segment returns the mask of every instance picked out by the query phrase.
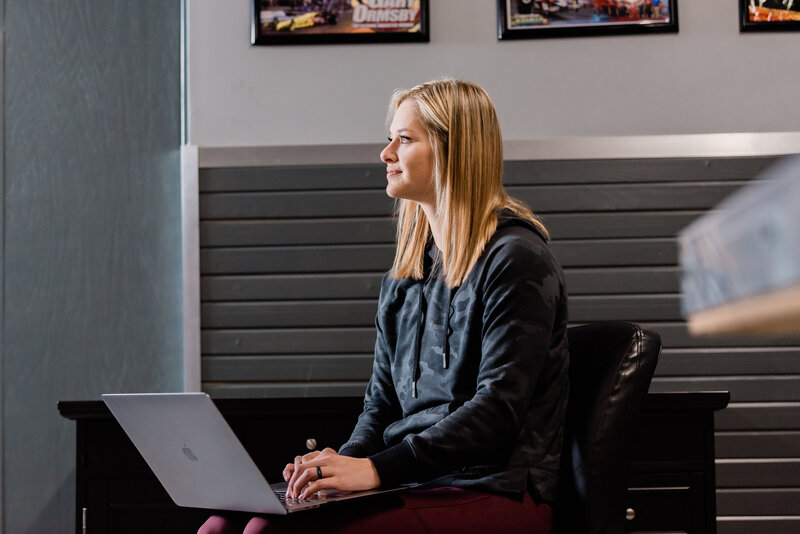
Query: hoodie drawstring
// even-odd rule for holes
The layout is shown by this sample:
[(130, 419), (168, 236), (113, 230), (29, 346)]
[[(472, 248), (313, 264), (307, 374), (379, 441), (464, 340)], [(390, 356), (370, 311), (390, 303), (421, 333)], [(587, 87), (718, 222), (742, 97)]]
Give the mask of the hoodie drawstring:
[[(414, 347), (414, 364), (412, 388), (412, 393), (414, 398), (418, 398), (418, 380), (420, 376), (421, 345), (424, 329), (426, 312), (424, 302), (425, 281), (423, 280), (419, 285), (418, 308), (417, 306), (418, 315), (417, 328)], [(450, 322), (454, 313), (454, 309), (452, 303), (456, 288), (448, 289), (448, 297), (447, 304), (443, 309), (444, 321), (442, 331), (443, 340), (442, 365), (443, 369), (448, 369), (449, 365), (449, 338), (452, 333)]]
[(449, 366), (449, 338), (452, 333), (452, 330), (450, 326), (450, 321), (454, 313), (454, 309), (452, 305), (453, 296), (456, 290), (454, 287), (448, 290), (448, 298), (447, 305), (444, 309), (444, 324), (443, 333), (444, 339), (442, 344), (443, 348), (442, 360), (443, 369), (447, 369)]
[(425, 318), (425, 314), (423, 310), (425, 281), (423, 280), (419, 283), (418, 313), (417, 329), (414, 350), (414, 365), (412, 389), (413, 398), (418, 398), (417, 383), (420, 373), (420, 365), (421, 343)]

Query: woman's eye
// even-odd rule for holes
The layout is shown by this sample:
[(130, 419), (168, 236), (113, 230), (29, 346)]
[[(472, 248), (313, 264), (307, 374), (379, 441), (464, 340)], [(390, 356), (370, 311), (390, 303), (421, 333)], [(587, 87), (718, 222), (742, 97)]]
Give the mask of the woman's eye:
[[(401, 135), (397, 137), (399, 139), (401, 144), (405, 144), (408, 143), (412, 141), (410, 137)], [(390, 144), (391, 143), (393, 142), (394, 138), (388, 135), (387, 140)]]

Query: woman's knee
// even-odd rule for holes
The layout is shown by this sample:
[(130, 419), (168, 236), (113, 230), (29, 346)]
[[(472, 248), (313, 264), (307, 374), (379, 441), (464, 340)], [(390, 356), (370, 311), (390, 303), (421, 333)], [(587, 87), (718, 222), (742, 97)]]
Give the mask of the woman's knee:
[(237, 528), (235, 524), (229, 520), (221, 516), (211, 516), (199, 529), (197, 534), (239, 534), (242, 529)]
[(247, 524), (244, 530), (243, 534), (265, 534), (269, 526), (269, 522), (267, 519), (260, 517), (253, 517)]

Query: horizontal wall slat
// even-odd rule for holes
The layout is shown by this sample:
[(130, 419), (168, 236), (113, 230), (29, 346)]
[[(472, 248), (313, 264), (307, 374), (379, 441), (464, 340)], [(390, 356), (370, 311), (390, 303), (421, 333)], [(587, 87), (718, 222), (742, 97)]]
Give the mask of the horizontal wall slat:
[[(383, 272), (367, 273), (345, 273), (264, 275), (203, 276), (201, 280), (201, 293), (204, 301), (249, 300), (268, 300), (358, 298), (378, 297)], [(564, 269), (567, 286), (571, 296), (601, 294), (631, 294), (676, 292), (679, 282), (679, 272), (677, 267), (608, 267), (604, 268), (570, 268)]]
[(749, 430), (787, 430), (800, 429), (800, 402), (774, 402), (770, 403), (730, 403), (727, 408), (715, 413), (715, 430), (720, 431)]
[(755, 348), (695, 349), (663, 349), (656, 371), (656, 376), (684, 376), (762, 374), (800, 374), (800, 347), (759, 347)]
[[(793, 457), (800, 458), (800, 431), (783, 431), (779, 432), (761, 431), (717, 431), (715, 435), (716, 458), (789, 458)], [(800, 486), (800, 479), (797, 484)]]
[(330, 273), (323, 275), (311, 274), (216, 276), (203, 276), (201, 280), (201, 294), (204, 301), (251, 300), (327, 299), (348, 298), (378, 298), (383, 272), (375, 273), (346, 273), (336, 274)]
[(202, 305), (202, 323), (206, 329), (221, 328), (259, 328), (338, 326), (368, 326), (373, 324), (377, 308), (377, 300), (356, 300), (340, 301), (330, 300), (328, 301), (293, 302), (248, 302), (226, 303), (206, 303)]
[(622, 211), (675, 209), (690, 210), (711, 208), (738, 189), (743, 184), (738, 182), (702, 182), (698, 183), (617, 184), (584, 185), (580, 187), (566, 186), (511, 186), (506, 189), (510, 194), (526, 203), (537, 213)]
[(717, 458), (800, 458), (800, 431), (784, 431), (780, 432), (758, 431), (746, 431), (744, 432), (717, 432), (714, 436)]
[[(548, 186), (515, 186), (507, 188), (510, 194), (526, 203), (536, 212), (542, 214), (564, 212), (658, 210), (672, 209), (691, 210), (710, 208), (741, 186), (740, 182), (703, 182), (697, 183), (614, 184), (585, 185), (579, 188), (558, 185)], [(233, 219), (386, 216), (391, 213), (393, 203), (382, 187), (378, 189), (343, 191), (299, 191), (289, 192), (201, 193), (199, 198), (200, 212), (203, 220), (216, 219)]]
[(312, 397), (340, 397), (363, 396), (366, 389), (366, 382), (308, 382), (304, 383), (291, 383), (279, 384), (265, 383), (237, 384), (203, 383), (203, 390), (214, 398), (245, 398), (260, 397), (283, 398)]
[(284, 273), (384, 271), (390, 267), (393, 259), (393, 245), (353, 245), (352, 246), (288, 247), (212, 249), (201, 250), (201, 271), (205, 274), (233, 274), (242, 273), (265, 274)]
[(678, 293), (680, 283), (680, 270), (677, 266), (663, 267), (655, 266), (651, 267), (609, 267), (587, 268), (564, 268), (566, 285), (569, 295), (613, 294), (670, 293)]
[(774, 375), (770, 376), (736, 376), (669, 378), (655, 377), (652, 382), (650, 392), (687, 391), (713, 391), (728, 390), (731, 394), (731, 402), (800, 401), (800, 375)]
[(645, 321), (676, 320), (681, 319), (680, 306), (680, 298), (676, 295), (603, 295), (599, 296), (570, 296), (568, 301), (570, 320), (581, 322), (616, 320)]
[(800, 488), (783, 488), (779, 489), (721, 489), (717, 491), (717, 514), (721, 516), (749, 516), (790, 515), (796, 512), (800, 503)]
[(787, 346), (799, 346), (800, 342), (796, 339), (784, 338), (767, 338), (755, 336), (693, 336), (689, 334), (685, 323), (663, 323), (651, 322), (646, 324), (660, 334), (664, 348), (685, 348), (740, 347)]
[(368, 354), (301, 355), (207, 356), (203, 358), (203, 380), (213, 382), (231, 381), (235, 382), (246, 381), (287, 381), (360, 380), (367, 381), (371, 376), (373, 353)]
[(554, 240), (565, 239), (655, 237), (673, 237), (705, 211), (674, 211), (622, 212), (616, 212), (551, 214), (542, 216), (542, 220)]
[[(757, 175), (778, 158), (770, 157), (731, 158), (620, 159), (604, 160), (567, 160), (508, 161), (504, 163), (504, 183), (509, 185), (520, 184), (638, 183), (645, 182), (747, 180)], [(348, 189), (380, 186), (385, 179), (385, 165), (378, 162), (376, 153), (376, 163), (343, 165), (206, 168), (200, 169), (199, 178), (200, 192), (242, 191), (269, 191), (311, 189)]]
[(201, 193), (199, 197), (201, 220), (222, 219), (295, 218), (328, 217), (388, 216), (391, 212), (393, 201), (381, 190), (374, 190), (289, 192), (271, 193)]
[(722, 517), (718, 516), (717, 525), (717, 534), (797, 534), (800, 530), (800, 516), (794, 515), (785, 517), (754, 516), (749, 518), (733, 517)]
[(208, 168), (199, 170), (199, 192), (283, 191), (288, 190), (321, 189), (351, 189), (377, 187), (386, 181), (385, 165), (377, 163), (369, 165), (350, 165), (259, 167)]
[[(356, 218), (292, 219), (219, 220), (203, 221), (200, 225), (200, 243), (202, 247), (349, 244), (364, 243), (394, 243), (394, 223), (390, 217), (362, 217)], [(703, 212), (689, 211), (685, 212), (649, 212), (570, 214), (551, 214), (542, 218), (553, 239), (620, 238), (653, 237), (673, 237)]]
[[(205, 275), (247, 273), (260, 274), (326, 272), (348, 272), (388, 270), (393, 259), (393, 245), (364, 245), (230, 248), (201, 250), (201, 270)], [(654, 266), (675, 265), (677, 258), (677, 243), (672, 239), (631, 239), (625, 240), (563, 241), (553, 242), (551, 246), (554, 254), (564, 267), (588, 266)]]
[[(373, 324), (377, 306), (377, 299), (361, 300), (350, 300), (242, 302), (203, 303), (201, 311), (203, 328), (255, 328), (337, 326), (368, 326)], [(570, 317), (576, 321), (619, 320), (649, 320), (678, 319), (680, 314), (678, 297), (673, 295), (615, 295), (611, 296), (579, 296), (569, 297)]]
[(778, 158), (771, 157), (735, 158), (614, 159), (606, 160), (551, 160), (507, 161), (504, 166), (504, 183), (509, 184), (575, 184), (598, 183), (635, 183), (697, 180), (702, 181), (745, 180), (755, 177)]
[(668, 266), (677, 264), (677, 242), (673, 239), (630, 239), (626, 240), (597, 240), (553, 241), (551, 245), (554, 254), (563, 267), (631, 266)]
[[(361, 328), (344, 327), (336, 328), (257, 330), (204, 330), (203, 335), (203, 352), (210, 354), (278, 354), (282, 353), (305, 354), (334, 352), (339, 353), (363, 353), (372, 351), (374, 342), (374, 328)], [(654, 383), (660, 383), (657, 391), (666, 391), (670, 387), (675, 389), (692, 387), (692, 391), (715, 389), (728, 389), (733, 382), (738, 387), (746, 387), (747, 381), (729, 377), (720, 377), (715, 379), (703, 378), (693, 382), (688, 380), (664, 378), (656, 378)], [(789, 376), (776, 376), (769, 385), (762, 382), (761, 386), (771, 388), (774, 384), (783, 383), (789, 396), (782, 400), (796, 400), (800, 395), (796, 375)], [(764, 377), (756, 377), (755, 380), (765, 381)], [(733, 400), (745, 402), (745, 399)], [(796, 389), (791, 389), (792, 383)]]
[(748, 459), (736, 460), (720, 459), (716, 460), (716, 484), (718, 488), (725, 488), (764, 487), (768, 488), (791, 487), (797, 487), (800, 480), (800, 459), (782, 459)]
[(200, 243), (202, 247), (295, 245), (378, 243), (392, 244), (394, 237), (394, 226), (391, 218), (350, 218), (346, 219), (276, 220), (203, 221), (200, 225)]
[(274, 354), (365, 353), (373, 351), (375, 340), (374, 328), (319, 328), (315, 329), (237, 330), (204, 330), (201, 335), (202, 353), (207, 355), (224, 354), (238, 355), (245, 354)]

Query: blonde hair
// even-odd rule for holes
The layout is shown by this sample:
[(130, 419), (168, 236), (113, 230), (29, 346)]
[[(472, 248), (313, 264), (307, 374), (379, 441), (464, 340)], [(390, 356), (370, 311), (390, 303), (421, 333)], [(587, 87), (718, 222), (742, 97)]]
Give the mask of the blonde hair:
[[(503, 153), (501, 130), (492, 101), (482, 88), (471, 82), (446, 79), (424, 83), (408, 90), (395, 90), (389, 108), (389, 123), (401, 102), (408, 100), (415, 102), (418, 118), (429, 137), (434, 156), (436, 211), (444, 242), (440, 257), (441, 275), (448, 287), (453, 288), (462, 285), (498, 226), (497, 209), (508, 208), (519, 216), (530, 221), (549, 239), (549, 234), (544, 226), (524, 203), (509, 196), (502, 185)], [(422, 279), (425, 247), (430, 235), (430, 225), (419, 203), (401, 198), (395, 203), (396, 231), (396, 251), (392, 271), (393, 278)]]

